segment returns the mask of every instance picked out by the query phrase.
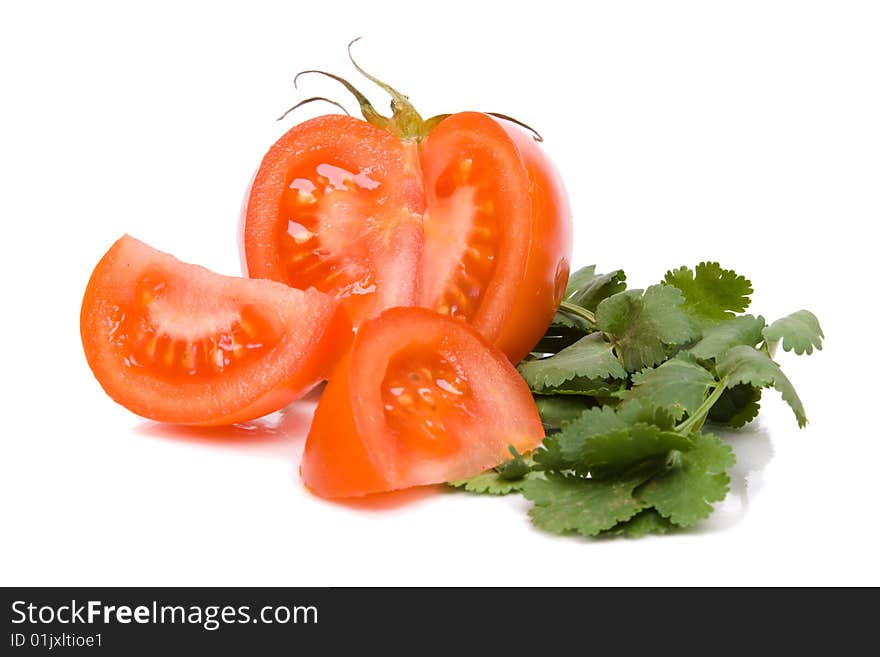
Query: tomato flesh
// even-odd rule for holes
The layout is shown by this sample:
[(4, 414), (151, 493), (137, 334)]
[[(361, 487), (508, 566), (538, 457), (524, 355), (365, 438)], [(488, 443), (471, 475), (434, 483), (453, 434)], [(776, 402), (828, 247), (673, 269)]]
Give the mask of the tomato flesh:
[(362, 325), (347, 356), (337, 365), (320, 400), (306, 444), (301, 470), (306, 485), (318, 495), (331, 498), (356, 496), (471, 477), (510, 458), (509, 444), (522, 452), (535, 448), (543, 438), (543, 429), (529, 389), (505, 356), (465, 323), (423, 308), (394, 308)]
[(569, 271), (571, 244), (571, 221), (566, 192), (548, 157), (517, 127), (504, 124), (484, 114), (463, 111), (442, 121), (421, 145), (421, 159), (427, 207), (424, 218), (425, 243), (421, 265), (420, 305), (457, 317), (464, 317), (514, 362), (521, 360), (542, 336), (562, 298)]
[(463, 112), (444, 119), (421, 144), (406, 142), (363, 121), (343, 116), (322, 116), (294, 127), (269, 150), (255, 179), (246, 210), (244, 236), (246, 267), (250, 276), (271, 278), (301, 288), (313, 286), (343, 300), (356, 325), (390, 307), (419, 305), (470, 322), (515, 363), (525, 356), (544, 332), (560, 302), (568, 276), (571, 241), (570, 211), (563, 185), (546, 155), (519, 129), (481, 113)]
[(341, 115), (316, 118), (294, 127), (278, 141), (266, 155), (252, 185), (245, 216), (244, 237), (246, 269), (249, 276), (276, 280), (301, 289), (314, 287), (341, 300), (356, 324), (386, 308), (399, 305), (414, 305), (417, 280), (411, 275), (421, 252), (420, 216), (423, 203), (419, 187), (411, 182), (409, 156), (403, 144), (388, 133), (361, 121)]
[(197, 266), (185, 264), (126, 235), (115, 243), (94, 270), (82, 304), (81, 334), (86, 357), (98, 380), (112, 398), (139, 415), (161, 421), (191, 424), (228, 424), (264, 415), (288, 404), (323, 379), (350, 338), (351, 325), (335, 299), (314, 290), (301, 291), (273, 282), (224, 277)]

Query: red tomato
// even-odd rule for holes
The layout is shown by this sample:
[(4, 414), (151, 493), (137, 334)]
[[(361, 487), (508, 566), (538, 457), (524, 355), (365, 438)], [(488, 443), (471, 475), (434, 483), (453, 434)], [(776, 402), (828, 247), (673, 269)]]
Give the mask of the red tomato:
[(532, 139), (516, 126), (473, 111), (423, 121), (404, 97), (397, 95), (394, 118), (376, 117), (374, 109), (365, 113), (376, 125), (346, 116), (323, 116), (295, 126), (270, 149), (256, 175), (246, 209), (243, 236), (246, 270), (250, 276), (271, 278), (299, 288), (311, 285), (342, 299), (357, 324), (389, 307), (419, 305), (469, 321), (515, 363), (525, 356), (543, 334), (561, 300), (568, 277), (571, 246), (571, 220), (567, 196), (553, 165)]
[(414, 183), (418, 170), (417, 156), (408, 155), (402, 142), (386, 131), (351, 117), (334, 115), (315, 118), (292, 128), (268, 151), (252, 184), (244, 221), (244, 251), (247, 275), (257, 278), (269, 278), (304, 290), (310, 286), (341, 299), (356, 324), (388, 307), (413, 305), (416, 301), (416, 270), (421, 248), (422, 192)]
[(568, 278), (572, 236), (569, 201), (555, 168), (533, 139), (519, 128), (481, 113), (463, 112), (442, 120), (421, 145), (421, 159), (427, 204), (424, 219), (425, 244), (421, 266), (420, 304), (453, 316), (464, 317), (516, 363), (526, 355), (545, 332), (563, 296)]
[(329, 498), (356, 496), (471, 477), (510, 458), (509, 444), (522, 452), (534, 449), (544, 437), (542, 425), (527, 385), (503, 354), (464, 323), (423, 308), (395, 308), (362, 325), (347, 356), (336, 366), (322, 395), (306, 443), (301, 472), (306, 485), (317, 494)]
[(100, 384), (114, 400), (141, 416), (164, 422), (210, 425), (229, 424), (259, 417), (283, 407), (312, 388), (326, 376), (340, 350), (346, 347), (351, 336), (351, 324), (336, 300), (315, 290), (301, 291), (273, 282), (226, 277), (178, 260), (126, 235), (114, 244), (94, 269), (85, 294), (81, 314), (81, 335), (86, 358)]

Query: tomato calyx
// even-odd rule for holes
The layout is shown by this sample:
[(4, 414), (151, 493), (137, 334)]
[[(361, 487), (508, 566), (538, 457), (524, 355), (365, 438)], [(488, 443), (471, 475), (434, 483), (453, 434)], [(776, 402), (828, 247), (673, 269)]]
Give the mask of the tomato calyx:
[[(391, 98), (390, 107), (392, 116), (385, 116), (378, 111), (367, 97), (350, 82), (341, 76), (318, 69), (310, 69), (299, 72), (294, 78), (294, 87), (298, 89), (298, 81), (301, 76), (307, 74), (320, 74), (341, 84), (358, 102), (362, 116), (370, 124), (393, 134), (403, 141), (420, 143), (431, 133), (436, 126), (451, 115), (450, 113), (436, 115), (426, 119), (418, 112), (407, 96), (390, 85), (370, 74), (359, 65), (353, 56), (351, 50), (353, 44), (360, 40), (358, 36), (347, 45), (349, 59), (359, 73), (385, 91)], [(348, 115), (350, 115), (343, 105), (335, 100), (321, 96), (316, 96), (300, 101), (283, 113), (278, 120), (282, 120), (289, 114), (303, 105), (318, 101), (327, 102), (339, 108)], [(498, 112), (482, 112), (499, 119), (511, 122), (529, 131), (537, 142), (542, 142), (543, 138), (536, 130), (523, 122), (506, 114)]]

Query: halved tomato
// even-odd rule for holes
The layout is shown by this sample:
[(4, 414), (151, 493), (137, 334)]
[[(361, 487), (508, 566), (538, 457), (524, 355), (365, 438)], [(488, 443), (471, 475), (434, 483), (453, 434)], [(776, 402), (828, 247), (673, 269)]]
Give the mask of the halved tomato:
[(392, 117), (381, 116), (351, 83), (326, 73), (356, 95), (366, 120), (328, 114), (292, 127), (267, 153), (253, 183), (244, 218), (243, 239), (247, 273), (301, 287), (314, 286), (343, 300), (357, 324), (389, 307), (420, 305), (470, 322), (515, 363), (525, 356), (543, 334), (562, 298), (569, 272), (572, 232), (568, 198), (555, 168), (531, 136), (509, 121), (473, 111), (422, 119), (407, 97), (358, 69), (392, 96)]
[(81, 335), (87, 361), (99, 382), (112, 399), (141, 416), (164, 422), (210, 425), (229, 424), (259, 417), (283, 407), (324, 379), (335, 361), (351, 340), (351, 323), (336, 300), (315, 290), (295, 290), (279, 283), (222, 276), (195, 265), (186, 264), (126, 235), (113, 245), (94, 269), (84, 296), (81, 314)]
[(347, 356), (337, 365), (320, 399), (306, 444), (300, 472), (307, 486), (319, 495), (330, 498), (356, 496), (471, 477), (510, 458), (509, 444), (522, 452), (536, 448), (545, 434), (529, 389), (505, 356), (465, 323), (423, 308), (394, 308), (362, 325)]
[(419, 304), (469, 321), (515, 363), (522, 359), (543, 335), (561, 301), (568, 278), (572, 236), (569, 201), (553, 164), (531, 137), (516, 126), (477, 112), (462, 112), (443, 119), (429, 134), (420, 147), (426, 204)]
[(351, 117), (333, 115), (314, 118), (291, 129), (266, 154), (252, 184), (246, 209), (243, 239), (246, 275), (275, 280), (303, 290), (311, 286), (341, 300), (356, 325), (389, 307), (415, 305), (417, 297), (417, 269), (421, 248), (422, 189), (417, 182), (419, 157), (388, 132)]

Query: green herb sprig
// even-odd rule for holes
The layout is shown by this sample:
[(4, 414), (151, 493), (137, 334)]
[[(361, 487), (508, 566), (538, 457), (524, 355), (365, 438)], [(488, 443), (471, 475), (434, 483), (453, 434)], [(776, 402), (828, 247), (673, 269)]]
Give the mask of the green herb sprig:
[(703, 262), (692, 269), (684, 267), (668, 272), (661, 283), (644, 289), (627, 289), (623, 270), (600, 275), (592, 265), (572, 274), (563, 301), (550, 328), (529, 356), (517, 368), (530, 387), (548, 435), (540, 447), (525, 457), (512, 450), (514, 459), (474, 478), (450, 483), (472, 493), (497, 495), (518, 492), (534, 503), (529, 512), (534, 525), (549, 532), (634, 537), (690, 526), (708, 517), (730, 489), (729, 469), (736, 463), (732, 448), (703, 427), (707, 423), (738, 429), (757, 417), (763, 389), (774, 388), (790, 406), (800, 427), (808, 423), (804, 408), (794, 388), (774, 359), (778, 346), (800, 355), (822, 349), (823, 332), (815, 315), (803, 309), (767, 325), (763, 317), (746, 314), (753, 288), (747, 279), (713, 262)]

